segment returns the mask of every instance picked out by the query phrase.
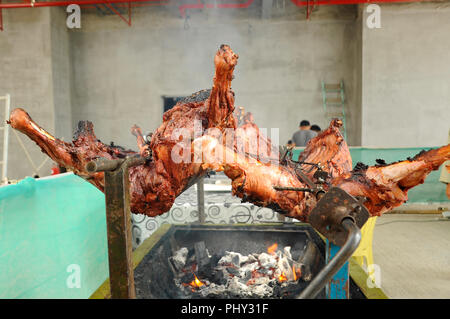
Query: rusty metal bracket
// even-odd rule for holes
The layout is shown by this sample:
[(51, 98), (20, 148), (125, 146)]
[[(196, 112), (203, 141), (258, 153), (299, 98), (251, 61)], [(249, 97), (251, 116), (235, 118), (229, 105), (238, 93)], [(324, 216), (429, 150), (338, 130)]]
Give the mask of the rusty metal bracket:
[[(297, 298), (302, 299), (311, 299), (316, 297), (317, 295), (329, 282), (332, 284), (333, 278), (347, 262), (357, 248), (361, 240), (361, 234), (360, 230), (356, 225), (354, 221), (349, 218), (344, 218), (341, 223), (342, 228), (346, 231), (347, 238), (344, 244), (334, 256), (320, 272), (316, 275), (312, 281), (301, 293)], [(342, 287), (346, 296), (348, 296), (348, 271), (343, 271), (346, 273), (347, 281), (343, 278), (345, 282)], [(343, 294), (336, 291), (334, 293)]]
[(316, 206), (311, 212), (308, 218), (308, 222), (317, 230), (334, 244), (338, 246), (343, 246), (347, 238), (348, 233), (346, 229), (343, 228), (342, 222), (345, 218), (349, 218), (355, 223), (358, 228), (361, 228), (370, 216), (368, 211), (361, 199), (359, 200), (349, 194), (340, 188), (336, 187), (331, 187), (319, 201)]
[(124, 159), (109, 160), (102, 158), (90, 162), (86, 164), (86, 170), (91, 173), (104, 171), (106, 212), (108, 244), (109, 272), (109, 276), (111, 295), (112, 299), (123, 299), (127, 298), (132, 299), (136, 298), (134, 282), (134, 274), (132, 260), (132, 243), (130, 201), (129, 186), (129, 176), (128, 169), (133, 166), (141, 165), (146, 162), (146, 158), (142, 157), (128, 157)]

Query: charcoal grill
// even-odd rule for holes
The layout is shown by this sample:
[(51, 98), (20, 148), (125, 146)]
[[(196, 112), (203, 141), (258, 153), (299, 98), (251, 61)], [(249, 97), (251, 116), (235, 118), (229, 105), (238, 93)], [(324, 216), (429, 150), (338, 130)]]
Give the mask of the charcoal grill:
[[(105, 192), (107, 216), (109, 265), (111, 277), (92, 297), (109, 296), (105, 290), (110, 291), (113, 298), (180, 298), (178, 290), (173, 282), (174, 275), (170, 273), (168, 259), (178, 248), (192, 245), (196, 242), (206, 242), (210, 251), (214, 253), (233, 251), (246, 255), (256, 252), (262, 252), (275, 241), (283, 246), (291, 246), (293, 257), (305, 253), (304, 248), (313, 243), (319, 256), (313, 256), (314, 263), (308, 265), (313, 274), (313, 279), (310, 283), (298, 281), (299, 290), (289, 297), (306, 298), (324, 297), (324, 286), (327, 290), (326, 296), (330, 297), (334, 295), (349, 298), (351, 294), (348, 273), (348, 260), (359, 243), (361, 234), (359, 230), (368, 218), (368, 212), (360, 200), (355, 199), (339, 188), (332, 188), (327, 192), (322, 191), (320, 185), (307, 190), (316, 193), (320, 200), (309, 216), (310, 225), (282, 226), (267, 225), (253, 226), (242, 226), (239, 230), (233, 227), (225, 228), (204, 225), (190, 226), (173, 226), (172, 230), (153, 238), (156, 234), (146, 240), (147, 245), (142, 244), (141, 252), (136, 254), (136, 259), (132, 262), (129, 200), (128, 187), (128, 167), (144, 163), (146, 158), (128, 158), (112, 161), (101, 159), (88, 163), (87, 170), (91, 172), (105, 171)], [(326, 250), (311, 225), (328, 238)], [(342, 291), (336, 294), (335, 289)], [(322, 260), (326, 260), (326, 266)]]
[[(180, 225), (171, 227), (161, 238), (137, 266), (134, 273), (137, 298), (184, 298), (188, 297), (174, 284), (174, 275), (169, 266), (168, 259), (177, 250), (182, 247), (193, 248), (195, 243), (204, 241), (211, 255), (222, 255), (227, 251), (237, 252), (245, 255), (266, 252), (268, 246), (276, 242), (280, 246), (291, 246), (291, 252), (295, 261), (305, 253), (308, 242), (312, 242), (317, 248), (316, 253), (311, 260), (310, 270), (314, 277), (324, 266), (324, 259), (325, 247), (320, 237), (307, 225), (290, 226), (284, 225), (262, 225), (256, 226), (240, 225), (236, 226), (232, 225)], [(301, 292), (309, 283), (299, 279), (297, 292)], [(320, 297), (324, 297), (326, 292), (322, 291)]]
[[(187, 298), (174, 283), (174, 276), (169, 267), (168, 259), (179, 247), (192, 247), (196, 242), (205, 241), (210, 252), (219, 254), (227, 250), (238, 252), (245, 255), (256, 252), (264, 252), (270, 244), (276, 242), (281, 246), (292, 246), (291, 251), (295, 260), (303, 255), (308, 242), (312, 242), (317, 248), (317, 254), (310, 264), (313, 277), (325, 266), (326, 244), (313, 228), (304, 223), (286, 224), (279, 223), (249, 225), (244, 224), (216, 225), (174, 225), (164, 224), (153, 234), (148, 238), (133, 252), (134, 276), (134, 282), (136, 290), (136, 298), (153, 298), (160, 299)], [(108, 279), (90, 298), (111, 298)], [(354, 281), (350, 279), (350, 298), (366, 298)], [(303, 291), (311, 282), (299, 280), (296, 292)], [(318, 299), (326, 298), (326, 292), (323, 288), (317, 296)], [(296, 298), (295, 294), (285, 295), (285, 298)]]

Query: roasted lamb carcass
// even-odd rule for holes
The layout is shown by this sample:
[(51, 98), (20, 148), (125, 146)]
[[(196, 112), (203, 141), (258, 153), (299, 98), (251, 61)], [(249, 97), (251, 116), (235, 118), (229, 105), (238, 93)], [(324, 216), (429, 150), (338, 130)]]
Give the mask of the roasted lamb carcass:
[[(171, 207), (176, 197), (206, 172), (200, 164), (184, 159), (185, 154), (180, 154), (191, 142), (195, 134), (196, 124), (198, 131), (214, 128), (220, 130), (236, 127), (235, 119), (232, 114), (234, 107), (234, 94), (231, 90), (231, 82), (238, 57), (228, 45), (222, 45), (217, 52), (214, 59), (215, 67), (215, 73), (212, 89), (198, 92), (178, 102), (176, 106), (164, 114), (163, 122), (153, 135), (150, 145), (145, 144), (137, 127), (132, 127), (132, 133), (138, 136), (138, 144), (141, 154), (145, 156), (151, 150), (152, 160), (147, 164), (129, 168), (130, 179), (131, 209), (134, 213), (145, 214), (149, 216), (156, 216), (168, 211)], [(103, 191), (103, 172), (91, 174), (86, 171), (85, 166), (88, 162), (101, 157), (108, 159), (122, 158), (139, 153), (116, 147), (112, 147), (101, 142), (95, 136), (92, 123), (88, 122), (80, 122), (72, 143), (66, 143), (54, 137), (36, 124), (23, 109), (14, 109), (11, 114), (9, 122), (11, 126), (25, 134), (39, 145), (42, 151), (60, 165), (73, 171)]]
[[(175, 107), (164, 114), (162, 124), (153, 135), (149, 145), (143, 140), (139, 128), (133, 127), (132, 131), (138, 138), (139, 153), (144, 156), (152, 154), (152, 159), (147, 163), (130, 169), (131, 208), (133, 212), (153, 216), (168, 212), (176, 197), (210, 169), (223, 171), (232, 180), (233, 194), (257, 205), (272, 208), (291, 217), (306, 221), (309, 213), (316, 205), (317, 199), (314, 194), (289, 190), (277, 190), (272, 186), (304, 188), (308, 186), (299, 177), (294, 162), (279, 163), (277, 156), (261, 154), (261, 149), (272, 150), (272, 145), (262, 148), (260, 144), (255, 147), (248, 144), (254, 143), (272, 144), (266, 137), (255, 139), (250, 135), (262, 136), (252, 120), (235, 131), (237, 119), (233, 116), (234, 104), (234, 95), (231, 89), (232, 74), (238, 58), (228, 46), (222, 45), (214, 59), (216, 70), (212, 89), (199, 92), (179, 102)], [(392, 208), (401, 205), (407, 198), (407, 190), (421, 183), (430, 172), (436, 169), (446, 160), (450, 158), (450, 145), (419, 154), (412, 159), (387, 165), (366, 166), (358, 163), (352, 171), (352, 162), (347, 145), (339, 131), (342, 122), (333, 119), (328, 129), (311, 140), (300, 157), (300, 162), (320, 163), (322, 168), (330, 176), (323, 185), (325, 191), (331, 186), (338, 186), (355, 196), (363, 196), (368, 200), (364, 203), (372, 215), (379, 215)], [(91, 122), (81, 122), (72, 145), (58, 140), (34, 123), (24, 110), (16, 109), (10, 114), (10, 124), (36, 142), (46, 154), (59, 164), (68, 168), (103, 190), (103, 173), (89, 174), (85, 169), (86, 163), (101, 156), (108, 159), (121, 158), (138, 153), (104, 144), (96, 139)], [(317, 167), (300, 163), (300, 168), (309, 178), (313, 178)]]
[[(223, 161), (229, 155), (218, 158), (213, 155), (233, 151), (219, 143), (209, 136), (202, 137), (203, 146), (207, 161), (204, 165), (208, 165), (211, 169), (224, 171), (227, 176), (232, 180), (233, 194), (257, 205), (272, 208), (291, 217), (304, 221), (317, 202), (317, 198), (312, 193), (287, 190), (275, 190), (273, 186), (304, 188), (308, 188), (307, 184), (299, 177), (295, 170), (296, 164), (312, 181), (317, 168), (300, 162), (321, 164), (322, 170), (328, 173), (329, 177), (323, 186), (325, 191), (332, 186), (340, 187), (352, 195), (366, 198), (365, 205), (372, 216), (378, 216), (385, 212), (406, 202), (408, 189), (423, 183), (426, 177), (431, 171), (436, 170), (450, 157), (450, 144), (437, 149), (421, 152), (413, 158), (390, 164), (380, 164), (370, 167), (359, 162), (352, 171), (352, 161), (348, 147), (339, 129), (343, 124), (339, 119), (333, 119), (328, 128), (317, 136), (309, 141), (305, 149), (300, 155), (297, 164), (289, 160), (284, 166), (276, 163), (263, 163), (253, 157), (246, 158), (240, 154), (235, 155), (235, 162)], [(216, 148), (224, 148), (219, 152), (212, 150)]]

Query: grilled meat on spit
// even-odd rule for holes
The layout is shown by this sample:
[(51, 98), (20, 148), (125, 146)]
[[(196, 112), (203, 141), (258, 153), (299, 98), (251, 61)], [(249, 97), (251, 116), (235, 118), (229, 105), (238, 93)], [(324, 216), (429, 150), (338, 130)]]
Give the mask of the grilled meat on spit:
[[(206, 172), (199, 163), (192, 163), (183, 161), (176, 163), (171, 159), (172, 152), (176, 152), (191, 143), (191, 139), (194, 135), (194, 124), (200, 125), (200, 129), (217, 128), (221, 129), (230, 128), (234, 129), (236, 124), (232, 113), (234, 109), (234, 94), (231, 90), (231, 82), (238, 57), (228, 45), (222, 45), (215, 56), (215, 75), (212, 89), (201, 91), (177, 103), (175, 107), (165, 113), (163, 117), (163, 122), (153, 135), (150, 145), (152, 160), (148, 164), (130, 168), (129, 172), (130, 178), (131, 210), (135, 213), (141, 213), (150, 216), (160, 215), (170, 209), (176, 197)], [(60, 165), (72, 170), (103, 191), (103, 172), (91, 174), (86, 171), (85, 164), (99, 157), (110, 159), (121, 158), (138, 153), (107, 145), (99, 141), (95, 136), (91, 122), (80, 122), (72, 144), (66, 143), (52, 136), (33, 122), (28, 114), (23, 109), (14, 109), (9, 117), (11, 126), (25, 134), (39, 145), (44, 152)], [(147, 156), (149, 149), (141, 137), (142, 133), (138, 127), (132, 127), (132, 133), (138, 137), (138, 145), (142, 155)], [(179, 142), (179, 129), (186, 138)]]
[[(153, 135), (150, 145), (145, 143), (139, 128), (133, 126), (132, 133), (137, 136), (141, 156), (152, 154), (152, 159), (146, 164), (130, 168), (131, 211), (153, 217), (168, 212), (176, 197), (210, 169), (221, 170), (232, 180), (233, 194), (258, 205), (272, 208), (294, 218), (305, 220), (318, 201), (313, 193), (287, 190), (275, 190), (273, 186), (305, 188), (309, 187), (296, 171), (295, 163), (288, 161), (286, 165), (280, 165), (273, 155), (270, 140), (262, 136), (254, 123), (235, 131), (236, 120), (232, 113), (234, 109), (234, 93), (230, 90), (233, 71), (238, 58), (228, 46), (222, 45), (214, 59), (216, 70), (212, 89), (201, 91), (177, 103), (175, 107), (164, 114), (162, 124)], [(378, 215), (405, 202), (408, 190), (424, 181), (425, 177), (450, 157), (450, 145), (419, 154), (412, 159), (387, 165), (377, 165), (370, 167), (358, 163), (352, 171), (352, 162), (347, 145), (339, 131), (342, 122), (333, 119), (328, 129), (309, 141), (298, 161), (320, 164), (323, 171), (327, 172), (329, 177), (323, 185), (325, 191), (331, 186), (338, 186), (355, 196), (363, 196), (368, 200), (364, 203), (372, 215)], [(80, 122), (74, 141), (70, 144), (55, 138), (34, 123), (23, 109), (15, 109), (11, 114), (9, 123), (36, 142), (47, 155), (60, 165), (72, 170), (103, 191), (103, 173), (88, 174), (85, 168), (86, 163), (100, 157), (109, 159), (120, 158), (139, 153), (118, 147), (109, 146), (96, 139), (91, 122)], [(299, 166), (309, 179), (313, 179), (317, 167), (304, 164)], [(209, 129), (203, 136), (196, 135), (196, 125), (201, 131)], [(262, 142), (249, 138), (250, 134), (257, 135)], [(269, 146), (260, 148), (264, 143)], [(264, 148), (267, 153), (261, 154)], [(196, 150), (200, 150), (200, 157)]]

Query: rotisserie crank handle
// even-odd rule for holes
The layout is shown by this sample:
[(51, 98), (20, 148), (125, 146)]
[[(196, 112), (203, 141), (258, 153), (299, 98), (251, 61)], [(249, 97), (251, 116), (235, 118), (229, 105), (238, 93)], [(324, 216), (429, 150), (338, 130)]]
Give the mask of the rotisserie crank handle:
[(347, 261), (358, 247), (361, 240), (361, 233), (359, 229), (352, 218), (344, 218), (341, 224), (342, 226), (348, 233), (347, 239), (345, 243), (335, 256), (315, 277), (312, 281), (302, 292), (298, 297), (298, 299), (314, 299), (318, 294), (332, 278)]

